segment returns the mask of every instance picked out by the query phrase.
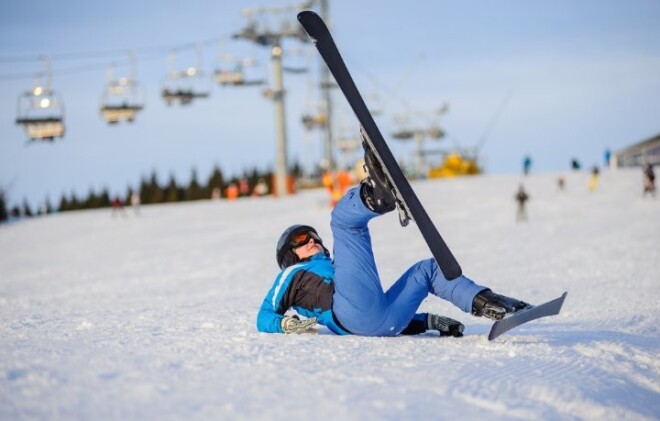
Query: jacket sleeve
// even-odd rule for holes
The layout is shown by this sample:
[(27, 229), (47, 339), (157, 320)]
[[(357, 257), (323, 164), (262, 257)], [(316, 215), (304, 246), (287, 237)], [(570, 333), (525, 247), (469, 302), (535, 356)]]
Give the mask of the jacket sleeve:
[(283, 315), (277, 313), (272, 303), (273, 289), (271, 289), (262, 303), (257, 316), (257, 328), (259, 332), (274, 333), (282, 333), (281, 322)]
[(289, 285), (293, 268), (288, 268), (277, 276), (273, 285), (267, 294), (262, 303), (257, 316), (257, 328), (259, 332), (274, 333), (282, 333), (281, 325), (281, 321), (284, 316), (277, 312), (282, 297)]

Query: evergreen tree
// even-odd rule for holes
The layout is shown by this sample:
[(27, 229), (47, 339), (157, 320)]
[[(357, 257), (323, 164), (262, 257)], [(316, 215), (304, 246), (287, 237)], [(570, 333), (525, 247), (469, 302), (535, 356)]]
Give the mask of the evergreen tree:
[(164, 201), (170, 203), (179, 201), (179, 190), (175, 179), (174, 174), (170, 174), (170, 179), (167, 186), (165, 190)]
[(125, 199), (126, 197), (126, 204), (128, 205), (132, 205), (132, 197), (134, 193), (134, 192), (133, 188), (129, 186), (127, 189)]
[(224, 191), (225, 185), (222, 171), (216, 166), (209, 177), (207, 185), (205, 189), (207, 194), (205, 194), (206, 198), (210, 198), (213, 192), (216, 188), (220, 190), (221, 196)]
[(79, 210), (83, 207), (82, 206), (74, 192), (72, 192), (70, 196), (69, 203), (69, 208), (72, 210)]
[(153, 170), (150, 179), (142, 182), (140, 190), (140, 197), (141, 203), (147, 204), (154, 203), (160, 203), (164, 201), (164, 191), (161, 187), (158, 181), (157, 175), (155, 170)]
[(43, 214), (49, 214), (53, 212), (53, 208), (51, 204), (50, 199), (51, 198), (47, 197), (41, 211), (42, 211)]
[(152, 203), (152, 195), (150, 189), (150, 185), (149, 181), (144, 178), (142, 178), (140, 184), (139, 190), (140, 199), (141, 203), (143, 203), (147, 204)]
[(111, 201), (110, 196), (106, 188), (104, 188), (98, 198), (98, 207), (110, 207), (111, 205)]
[(60, 202), (58, 210), (60, 212), (64, 212), (72, 210), (69, 202), (65, 195), (63, 194), (60, 200)]
[(10, 214), (13, 218), (19, 218), (23, 215), (21, 215), (21, 210), (19, 206), (15, 206), (11, 209)]
[(197, 177), (197, 172), (195, 168), (192, 168), (191, 180), (187, 190), (185, 192), (185, 200), (199, 200), (205, 197), (201, 187), (198, 182)]
[(268, 187), (268, 194), (272, 194), (273, 190), (273, 179), (274, 175), (272, 170), (270, 169), (263, 173), (263, 178), (266, 183)]
[(290, 174), (291, 175), (295, 178), (300, 178), (302, 174), (302, 167), (298, 161), (296, 160), (293, 165), (289, 170)]
[(87, 197), (84, 202), (83, 207), (83, 209), (92, 209), (97, 208), (99, 203), (99, 199), (93, 189), (90, 189), (90, 190)]
[(23, 202), (23, 215), (26, 217), (32, 217), (33, 215), (33, 213), (26, 199), (24, 199)]
[(8, 213), (6, 199), (6, 194), (4, 188), (0, 188), (0, 223), (5, 222), (8, 218)]

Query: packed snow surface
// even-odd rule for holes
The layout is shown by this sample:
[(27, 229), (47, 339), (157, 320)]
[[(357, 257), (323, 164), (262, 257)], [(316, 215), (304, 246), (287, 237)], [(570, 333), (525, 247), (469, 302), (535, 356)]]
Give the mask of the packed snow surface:
[[(414, 182), (413, 187), (469, 277), (502, 293), (537, 304), (569, 292), (561, 315), (528, 323), (490, 342), (486, 338), (491, 322), (464, 313), (433, 295), (422, 304), (422, 310), (451, 316), (466, 323), (465, 338), (441, 338), (433, 334), (393, 338), (339, 337), (318, 326), (315, 334), (291, 335), (257, 333), (255, 325), (257, 311), (277, 272), (274, 255), (275, 241), (284, 228), (294, 223), (313, 224), (331, 247), (328, 198), (323, 190), (306, 191), (292, 197), (199, 202), (142, 207), (139, 217), (129, 208), (124, 216), (105, 210), (59, 214), (0, 226), (0, 419), (380, 419), (559, 419), (632, 420), (660, 419), (660, 198), (642, 197), (642, 178), (640, 170), (604, 171), (595, 192), (587, 189), (588, 173), (568, 173), (566, 191), (557, 189), (557, 174), (493, 176)], [(388, 287), (411, 263), (431, 256), (415, 225), (401, 228), (394, 212), (371, 222), (372, 239), (384, 287)], [(514, 195), (521, 181), (529, 192), (528, 221), (516, 223)]]

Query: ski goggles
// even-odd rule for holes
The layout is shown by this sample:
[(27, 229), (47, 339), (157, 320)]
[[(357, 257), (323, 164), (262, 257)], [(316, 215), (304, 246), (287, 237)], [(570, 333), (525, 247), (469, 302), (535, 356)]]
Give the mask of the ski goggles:
[(322, 240), (317, 234), (312, 231), (300, 231), (292, 234), (289, 244), (291, 248), (296, 248), (306, 244), (312, 239), (318, 244), (322, 244)]

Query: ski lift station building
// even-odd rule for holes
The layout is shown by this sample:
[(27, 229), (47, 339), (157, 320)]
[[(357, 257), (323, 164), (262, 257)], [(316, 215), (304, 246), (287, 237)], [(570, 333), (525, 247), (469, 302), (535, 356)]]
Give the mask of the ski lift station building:
[(631, 145), (614, 153), (612, 158), (613, 162), (610, 164), (614, 167), (635, 167), (647, 165), (647, 164), (656, 165), (660, 165), (660, 133), (658, 135)]

